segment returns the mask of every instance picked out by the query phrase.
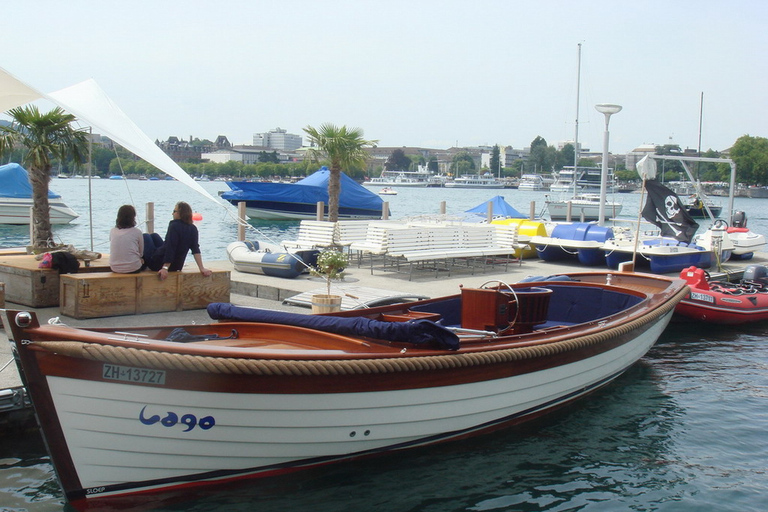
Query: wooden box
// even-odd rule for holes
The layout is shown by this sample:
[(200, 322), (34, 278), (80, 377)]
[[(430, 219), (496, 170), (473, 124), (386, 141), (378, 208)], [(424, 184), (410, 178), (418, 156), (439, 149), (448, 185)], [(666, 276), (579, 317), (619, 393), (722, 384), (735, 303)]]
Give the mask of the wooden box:
[[(59, 305), (59, 297), (60, 277), (58, 270), (38, 268), (39, 262), (34, 255), (5, 255), (0, 258), (0, 281), (5, 282), (5, 301), (32, 307), (51, 307)], [(89, 267), (80, 266), (80, 273), (109, 271), (108, 258), (103, 256), (100, 260), (94, 260)]]
[(161, 281), (156, 272), (142, 272), (135, 274), (100, 273), (65, 275), (61, 275), (60, 306), (61, 314), (80, 319), (125, 315), (176, 311), (205, 308), (210, 302), (228, 302), (230, 293), (230, 271), (214, 271), (211, 276), (205, 277), (198, 272), (183, 272), (170, 272), (167, 279)]

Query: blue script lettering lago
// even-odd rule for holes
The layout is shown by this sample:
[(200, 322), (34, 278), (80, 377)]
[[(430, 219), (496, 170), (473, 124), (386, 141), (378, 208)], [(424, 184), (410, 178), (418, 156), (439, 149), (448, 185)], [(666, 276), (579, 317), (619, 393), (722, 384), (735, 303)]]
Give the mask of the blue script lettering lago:
[(150, 425), (159, 424), (168, 428), (173, 427), (179, 424), (186, 426), (184, 432), (188, 432), (197, 427), (203, 430), (210, 430), (215, 424), (215, 419), (211, 416), (207, 416), (203, 417), (198, 420), (196, 416), (192, 414), (185, 414), (181, 416), (171, 411), (167, 412), (164, 418), (157, 414), (149, 417), (145, 417), (145, 411), (148, 406), (144, 406), (141, 411), (139, 418), (142, 423), (146, 425)]

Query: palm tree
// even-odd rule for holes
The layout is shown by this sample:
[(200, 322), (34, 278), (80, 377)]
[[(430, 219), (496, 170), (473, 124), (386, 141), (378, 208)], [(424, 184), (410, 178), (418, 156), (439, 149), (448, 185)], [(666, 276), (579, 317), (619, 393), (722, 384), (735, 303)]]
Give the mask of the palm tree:
[(50, 246), (53, 238), (50, 220), (50, 209), (48, 200), (51, 165), (52, 158), (64, 161), (72, 158), (77, 165), (87, 160), (88, 136), (86, 132), (76, 129), (71, 125), (77, 118), (57, 107), (46, 113), (41, 113), (35, 105), (13, 108), (8, 113), (12, 118), (11, 127), (0, 127), (0, 155), (12, 150), (17, 144), (22, 146), (27, 150), (23, 162), (28, 171), (33, 197), (32, 226), (32, 247), (38, 249), (43, 249)]
[(375, 140), (370, 141), (363, 139), (363, 130), (358, 128), (349, 129), (345, 126), (338, 127), (330, 123), (323, 123), (318, 130), (310, 126), (304, 128), (314, 148), (310, 150), (310, 155), (317, 159), (321, 154), (330, 160), (330, 172), (328, 184), (328, 193), (329, 197), (328, 212), (329, 221), (334, 222), (338, 220), (340, 185), (340, 176), (343, 168), (349, 169), (350, 167), (364, 164), (368, 156), (364, 148), (373, 146), (379, 142)]

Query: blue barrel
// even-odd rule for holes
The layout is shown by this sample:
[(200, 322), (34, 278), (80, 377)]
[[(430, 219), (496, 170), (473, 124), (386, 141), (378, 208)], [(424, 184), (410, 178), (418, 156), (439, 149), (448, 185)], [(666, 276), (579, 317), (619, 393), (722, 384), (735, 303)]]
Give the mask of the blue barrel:
[(585, 234), (583, 240), (588, 241), (594, 241), (598, 242), (603, 243), (610, 239), (614, 238), (614, 234), (611, 228), (592, 224), (588, 229)]
[(551, 237), (571, 240), (604, 242), (614, 236), (611, 228), (605, 227), (590, 223), (573, 223), (569, 224), (558, 224), (553, 230)]

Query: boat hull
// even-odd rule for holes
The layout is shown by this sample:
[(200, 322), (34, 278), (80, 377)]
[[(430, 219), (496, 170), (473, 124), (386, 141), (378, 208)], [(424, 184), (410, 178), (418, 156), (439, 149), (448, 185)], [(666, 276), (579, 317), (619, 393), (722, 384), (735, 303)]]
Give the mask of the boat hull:
[(707, 208), (705, 207), (701, 207), (687, 206), (686, 209), (687, 213), (694, 219), (702, 219), (711, 218), (707, 210), (712, 213), (710, 214), (715, 218), (719, 217), (722, 212), (722, 206), (717, 206), (712, 205)]
[(746, 260), (750, 259), (754, 256), (754, 252), (761, 250), (765, 246), (766, 242), (765, 236), (760, 234), (755, 233), (746, 228), (741, 228), (729, 227), (727, 230), (729, 237), (734, 247), (731, 256), (732, 259), (741, 260)]
[(294, 278), (307, 271), (316, 261), (319, 250), (306, 250), (291, 252), (276, 250), (260, 250), (252, 249), (247, 242), (238, 241), (229, 244), (227, 248), (227, 254), (235, 269), (241, 272), (261, 274), (275, 277), (288, 278)]
[[(580, 220), (584, 222), (595, 221), (599, 220), (599, 203), (589, 202), (580, 202), (576, 200), (572, 201), (551, 201), (546, 203), (549, 216), (552, 221)], [(616, 217), (621, 213), (622, 205), (618, 203), (610, 203), (605, 205), (604, 216), (604, 221)], [(571, 219), (568, 219), (568, 203), (571, 203)]]
[[(536, 416), (564, 404), (613, 380), (648, 351), (669, 321), (668, 315), (637, 337), (587, 360), (485, 381), (417, 389), (395, 389), (353, 393), (319, 394), (308, 391), (288, 394), (213, 392), (115, 382), (58, 377), (46, 378), (61, 430), (72, 457), (72, 465), (81, 487), (67, 493), (70, 500), (148, 488), (169, 487), (192, 481), (218, 480), (260, 474), (264, 476), (289, 469), (445, 440)], [(76, 364), (77, 372), (83, 375), (103, 375), (107, 367), (103, 362)], [(190, 381), (196, 375), (169, 371), (164, 381)], [(334, 387), (360, 386), (360, 378), (345, 379), (336, 375)], [(236, 389), (241, 378), (223, 379), (222, 388)], [(184, 417), (195, 417), (199, 427), (186, 431), (193, 420), (182, 423)], [(531, 382), (556, 382), (548, 387), (531, 386)], [(311, 379), (320, 387), (330, 377)], [(214, 426), (207, 430), (200, 427), (206, 419)], [(406, 382), (397, 387), (415, 386)]]
[[(284, 203), (273, 201), (258, 201), (246, 200), (246, 215), (250, 218), (272, 220), (313, 220), (317, 218), (317, 204), (293, 203)], [(380, 219), (382, 215), (381, 210), (372, 210), (364, 209), (343, 207), (339, 206), (339, 219), (351, 220), (358, 219)]]
[[(27, 225), (30, 223), (32, 199), (2, 198), (0, 201), (0, 224), (23, 225)], [(69, 223), (80, 216), (61, 201), (49, 200), (50, 210), (50, 218), (51, 224), (58, 225)]]
[(468, 183), (446, 182), (444, 186), (446, 188), (471, 189), (501, 189), (506, 187), (503, 183), (492, 183), (488, 184), (484, 183), (475, 183), (477, 184)]
[[(704, 269), (712, 267), (714, 253), (701, 247), (680, 243), (673, 239), (651, 239), (638, 244), (637, 253), (635, 263), (641, 266), (650, 267), (651, 272), (658, 274), (677, 273), (690, 266), (694, 266)], [(614, 240), (609, 240), (602, 246), (605, 252), (607, 265), (613, 269), (618, 269), (619, 265), (624, 262), (632, 261), (633, 257), (634, 243), (630, 241), (618, 242)]]

